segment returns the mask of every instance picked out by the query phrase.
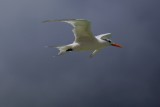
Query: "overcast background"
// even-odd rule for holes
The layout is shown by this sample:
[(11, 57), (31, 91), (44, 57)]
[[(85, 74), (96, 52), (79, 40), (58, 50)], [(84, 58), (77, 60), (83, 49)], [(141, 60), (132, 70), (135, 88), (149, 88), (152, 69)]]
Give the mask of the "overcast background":
[[(160, 0), (0, 0), (0, 81), (0, 107), (160, 107), (160, 36)], [(87, 19), (92, 22), (92, 30), (95, 35), (110, 32), (113, 34), (112, 39), (115, 42), (123, 45), (123, 48), (108, 47), (96, 55), (93, 59), (89, 59), (90, 52), (72, 53), (67, 54), (61, 57), (51, 58), (58, 53), (58, 50), (51, 48), (44, 48), (45, 45), (62, 45), (70, 43), (74, 40), (73, 35), (71, 31), (72, 27), (64, 23), (40, 23), (43, 21), (49, 19), (65, 19), (67, 18), (78, 18)]]

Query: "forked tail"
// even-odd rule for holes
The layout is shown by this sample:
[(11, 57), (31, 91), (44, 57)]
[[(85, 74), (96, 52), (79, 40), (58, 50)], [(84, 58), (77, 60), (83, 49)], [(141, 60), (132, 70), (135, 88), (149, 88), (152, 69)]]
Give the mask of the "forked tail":
[(71, 46), (67, 45), (63, 45), (65, 46), (47, 46), (45, 47), (52, 48), (57, 48), (59, 51), (58, 56), (61, 55), (62, 55), (69, 51), (73, 51), (72, 50)]

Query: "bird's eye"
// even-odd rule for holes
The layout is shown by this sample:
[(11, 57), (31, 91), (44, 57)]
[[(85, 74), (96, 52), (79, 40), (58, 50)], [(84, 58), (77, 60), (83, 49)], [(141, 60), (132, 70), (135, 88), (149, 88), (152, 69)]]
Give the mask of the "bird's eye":
[(111, 40), (108, 40), (109, 43), (111, 43)]
[(111, 40), (110, 39), (106, 39), (106, 42), (107, 40), (110, 44), (111, 42)]

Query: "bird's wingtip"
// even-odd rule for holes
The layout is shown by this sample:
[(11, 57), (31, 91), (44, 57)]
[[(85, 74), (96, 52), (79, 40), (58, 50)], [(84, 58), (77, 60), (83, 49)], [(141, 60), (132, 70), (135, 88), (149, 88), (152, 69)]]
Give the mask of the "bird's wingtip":
[(54, 45), (48, 46), (49, 45), (43, 47), (46, 48), (56, 48), (58, 46), (52, 46)]
[(46, 21), (42, 21), (42, 23), (51, 22), (51, 20), (44, 20)]
[(59, 19), (55, 20), (48, 20), (42, 21), (42, 23), (51, 22), (59, 22), (72, 21), (87, 21), (89, 20), (81, 19)]

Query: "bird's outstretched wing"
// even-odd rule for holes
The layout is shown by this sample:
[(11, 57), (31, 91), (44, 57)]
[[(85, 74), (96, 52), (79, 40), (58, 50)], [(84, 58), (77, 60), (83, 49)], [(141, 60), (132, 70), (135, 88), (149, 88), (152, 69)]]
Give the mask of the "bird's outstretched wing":
[(75, 42), (91, 42), (95, 40), (95, 38), (92, 33), (91, 30), (91, 24), (88, 20), (80, 19), (64, 19), (60, 20), (47, 20), (42, 22), (65, 22), (70, 24), (74, 27), (72, 31), (73, 31), (75, 38)]

